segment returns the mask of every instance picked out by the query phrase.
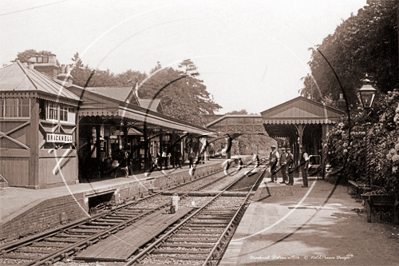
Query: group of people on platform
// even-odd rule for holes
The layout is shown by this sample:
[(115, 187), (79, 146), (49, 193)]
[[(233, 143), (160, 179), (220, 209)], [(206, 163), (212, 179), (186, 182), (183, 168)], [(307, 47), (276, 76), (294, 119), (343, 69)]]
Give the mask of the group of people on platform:
[(175, 169), (179, 168), (182, 169), (183, 163), (183, 157), (180, 151), (176, 151), (173, 155), (172, 157), (170, 153), (163, 152), (162, 155), (159, 153), (157, 153), (156, 157), (152, 159), (151, 157), (150, 160), (152, 163), (150, 168), (148, 172), (145, 173), (145, 176), (149, 176), (155, 169), (159, 169), (159, 170), (163, 169), (167, 170), (168, 168), (168, 163), (169, 161), (171, 167)]
[[(281, 154), (277, 151), (275, 144), (271, 146), (272, 151), (270, 152), (269, 162), (271, 177), (271, 182), (277, 182), (277, 173), (281, 172), (282, 176), (282, 180), (281, 184), (292, 185), (294, 184), (293, 172), (297, 169), (294, 166), (294, 156), (291, 152), (291, 149), (282, 147), (280, 150)], [(300, 164), (301, 171), (303, 180), (303, 187), (308, 187), (308, 181), (307, 176), (309, 164), (309, 157), (304, 148), (305, 147), (301, 147)]]

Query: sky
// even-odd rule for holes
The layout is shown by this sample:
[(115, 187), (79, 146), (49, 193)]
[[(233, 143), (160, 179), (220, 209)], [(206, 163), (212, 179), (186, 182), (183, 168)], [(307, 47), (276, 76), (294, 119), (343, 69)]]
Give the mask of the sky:
[(304, 87), (301, 79), (310, 73), (308, 66), (311, 56), (309, 49), (321, 43), (325, 37), (334, 33), (336, 27), (366, 4), (366, 0), (250, 0), (246, 1), (228, 0), (116, 0), (112, 1), (104, 0), (1, 0), (0, 5), (0, 65), (10, 64), (16, 57), (18, 53), (30, 49), (52, 51), (61, 64), (71, 64), (73, 55), (78, 52), (84, 64), (103, 70), (107, 69), (116, 74), (124, 72), (129, 69), (148, 73), (159, 62), (164, 67), (172, 67), (177, 69), (179, 63), (186, 59), (191, 59), (198, 68), (199, 73), (214, 101), (223, 107), (218, 113), (223, 114), (231, 111), (244, 109), (251, 113), (259, 113), (300, 95), (299, 90)]

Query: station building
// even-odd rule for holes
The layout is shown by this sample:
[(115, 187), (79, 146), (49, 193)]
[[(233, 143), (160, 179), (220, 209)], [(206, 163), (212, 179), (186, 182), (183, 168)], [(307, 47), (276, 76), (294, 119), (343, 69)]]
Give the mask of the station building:
[(68, 67), (59, 66), (54, 55), (32, 57), (28, 63), (15, 62), (0, 69), (0, 178), (10, 186), (38, 189), (54, 187), (88, 181), (119, 174), (111, 171), (114, 163), (129, 162), (132, 167), (129, 171), (144, 171), (158, 154), (169, 152), (164, 159), (169, 165), (176, 163), (176, 156), (180, 154), (184, 157), (188, 147), (183, 137), (188, 134), (192, 137), (212, 133), (213, 131), (163, 115), (159, 100), (139, 99), (134, 88), (129, 87), (115, 88), (84, 88), (74, 85)]

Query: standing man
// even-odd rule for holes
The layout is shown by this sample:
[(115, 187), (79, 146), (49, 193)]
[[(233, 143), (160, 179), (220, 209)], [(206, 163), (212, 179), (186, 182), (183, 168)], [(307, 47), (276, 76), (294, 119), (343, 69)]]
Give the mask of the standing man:
[(195, 155), (192, 149), (190, 149), (190, 151), (188, 155), (189, 164), (189, 168), (192, 168), (193, 167), (193, 163)]
[(301, 171), (303, 180), (303, 184), (302, 188), (304, 188), (308, 187), (308, 181), (307, 176), (309, 160), (309, 157), (304, 147), (301, 147), (301, 155), (300, 159)]
[[(162, 153), (162, 160), (164, 164), (165, 170), (167, 170), (168, 160), (167, 162), (168, 157), (166, 152), (164, 151)], [(166, 150), (166, 146), (165, 148), (164, 150)], [(162, 166), (162, 163), (161, 164)]]
[(182, 168), (182, 155), (180, 151), (179, 150), (175, 153), (176, 159), (177, 157), (177, 162), (176, 167), (176, 169), (178, 165), (180, 168), (181, 170)]
[(281, 148), (280, 165), (281, 167), (282, 177), (283, 178), (282, 182), (279, 183), (284, 184), (288, 181), (287, 172), (287, 155), (285, 151), (285, 147)]
[(279, 154), (276, 149), (276, 147), (277, 146), (273, 145), (271, 147), (272, 150), (269, 157), (270, 163), (271, 181), (272, 182), (277, 181), (276, 173), (275, 171), (277, 166), (279, 162)]
[(289, 178), (287, 186), (288, 185), (293, 185), (294, 181), (293, 176), (293, 169), (292, 171), (294, 161), (294, 157), (292, 153), (291, 152), (290, 148), (287, 148), (287, 157), (288, 176)]

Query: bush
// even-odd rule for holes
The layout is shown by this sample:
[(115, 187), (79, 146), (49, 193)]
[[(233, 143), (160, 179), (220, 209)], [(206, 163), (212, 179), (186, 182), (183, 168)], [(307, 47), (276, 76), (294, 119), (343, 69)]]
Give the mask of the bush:
[[(395, 92), (387, 95), (380, 95), (371, 111), (365, 112), (362, 108), (352, 111), (351, 119), (350, 138), (349, 137), (349, 125), (346, 118), (342, 118), (328, 134), (326, 143), (323, 146), (324, 152), (327, 156), (327, 161), (334, 166), (344, 166), (344, 170), (341, 173), (343, 179), (350, 180), (368, 182), (367, 171), (369, 171), (372, 185), (384, 187), (389, 194), (399, 195), (399, 96), (399, 92)], [(369, 145), (367, 146), (367, 137), (369, 137)], [(368, 155), (370, 163), (366, 164)]]

